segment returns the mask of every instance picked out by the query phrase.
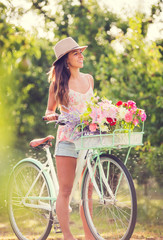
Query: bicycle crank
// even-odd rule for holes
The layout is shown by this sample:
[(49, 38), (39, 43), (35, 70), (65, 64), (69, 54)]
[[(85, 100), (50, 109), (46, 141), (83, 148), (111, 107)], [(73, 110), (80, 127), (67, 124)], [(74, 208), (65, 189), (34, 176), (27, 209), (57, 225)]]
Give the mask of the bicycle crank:
[(58, 219), (55, 217), (54, 220), (53, 219), (55, 233), (62, 233)]

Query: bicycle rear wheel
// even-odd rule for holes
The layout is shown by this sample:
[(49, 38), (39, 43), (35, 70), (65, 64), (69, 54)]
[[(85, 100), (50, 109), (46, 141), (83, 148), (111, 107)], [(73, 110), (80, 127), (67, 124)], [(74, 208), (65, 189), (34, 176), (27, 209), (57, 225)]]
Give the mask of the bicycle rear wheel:
[[(127, 169), (125, 165), (116, 157), (112, 155), (107, 154), (100, 156), (100, 165), (96, 163), (96, 159), (92, 164), (93, 169), (94, 173), (94, 179), (101, 193), (100, 197), (94, 186), (92, 192), (92, 196), (90, 199), (89, 185), (91, 181), (89, 171), (86, 172), (83, 180), (82, 197), (83, 207), (86, 219), (89, 227), (95, 239), (101, 240), (106, 239), (126, 240), (130, 238), (133, 232), (136, 223), (137, 209), (137, 205), (136, 194), (132, 178)], [(106, 185), (106, 180), (112, 191), (113, 196), (109, 191)], [(105, 174), (105, 181), (104, 179)]]
[[(49, 201), (50, 193), (48, 183), (46, 178), (43, 172), (40, 173), (40, 168), (33, 163), (27, 161), (22, 163), (15, 168), (11, 176), (9, 184), (8, 193), (8, 212), (11, 225), (17, 237), (22, 240), (31, 239), (46, 239), (50, 233), (53, 221), (52, 220), (52, 212), (48, 210), (48, 206), (50, 206), (50, 199)], [(31, 187), (34, 181), (36, 182), (32, 188)], [(32, 189), (29, 191), (30, 187)], [(38, 197), (43, 197), (39, 199)]]

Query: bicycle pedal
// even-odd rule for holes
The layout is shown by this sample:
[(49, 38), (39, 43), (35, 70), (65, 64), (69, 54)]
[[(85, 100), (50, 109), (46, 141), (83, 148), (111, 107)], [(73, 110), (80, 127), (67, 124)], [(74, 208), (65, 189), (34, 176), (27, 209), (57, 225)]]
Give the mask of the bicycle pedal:
[(55, 233), (62, 233), (59, 222), (57, 218), (54, 218), (53, 221)]
[(56, 224), (54, 227), (55, 233), (62, 233), (60, 226), (56, 226)]

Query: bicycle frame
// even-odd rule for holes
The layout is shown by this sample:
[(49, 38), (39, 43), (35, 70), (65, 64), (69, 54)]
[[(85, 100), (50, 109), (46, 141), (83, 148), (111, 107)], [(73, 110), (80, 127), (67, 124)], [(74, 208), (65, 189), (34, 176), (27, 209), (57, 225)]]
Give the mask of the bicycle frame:
[[(15, 167), (25, 161), (31, 162), (35, 164), (40, 170), (36, 178), (30, 187), (28, 191), (22, 201), (25, 207), (38, 208), (43, 209), (54, 212), (56, 207), (56, 204), (55, 204), (59, 190), (59, 186), (57, 177), (51, 154), (49, 149), (49, 145), (43, 148), (45, 149), (47, 159), (45, 163), (41, 164), (38, 160), (32, 159), (25, 159), (19, 162)], [(70, 204), (71, 202), (73, 197), (79, 181), (80, 177), (85, 165), (87, 166), (90, 176), (92, 182), (96, 191), (99, 195), (100, 201), (103, 201), (103, 189), (98, 187), (94, 177), (97, 165), (100, 171), (100, 186), (102, 186), (103, 181), (105, 185), (107, 190), (112, 198), (112, 199), (108, 201), (115, 201), (116, 195), (122, 176), (120, 177), (115, 194), (114, 195), (109, 185), (107, 179), (108, 181), (109, 174), (106, 178), (101, 165), (100, 160), (100, 156), (102, 153), (99, 148), (98, 150), (80, 150), (79, 155), (77, 161), (77, 165), (76, 170), (75, 177), (72, 190), (70, 197)], [(42, 185), (41, 190), (39, 196), (30, 196), (30, 194), (35, 185), (39, 178), (43, 173), (46, 178), (50, 189), (50, 197), (46, 197), (42, 196), (45, 185), (45, 184)], [(94, 169), (92, 168), (91, 163), (92, 155), (95, 159), (96, 156), (96, 161), (94, 167)], [(125, 162), (125, 166), (126, 165), (131, 148), (132, 147), (130, 147), (126, 156)], [(31, 203), (30, 204), (28, 200), (37, 200), (37, 204)], [(45, 201), (50, 201), (50, 205), (49, 203), (42, 202)], [(108, 167), (108, 173), (109, 171), (109, 165)], [(109, 152), (111, 153), (111, 148)]]
[[(142, 144), (143, 131), (132, 133), (129, 129), (126, 134), (126, 129), (120, 129), (110, 134), (102, 134), (101, 130), (99, 135), (83, 133), (80, 138), (74, 138), (75, 149), (79, 151), (76, 165), (75, 176), (69, 201), (69, 212), (71, 212), (71, 205), (80, 204), (83, 208), (84, 214), (90, 230), (96, 239), (104, 239), (106, 232), (111, 236), (108, 230), (108, 222), (110, 225), (110, 229), (113, 234), (123, 235), (125, 239), (129, 239), (133, 232), (135, 226), (137, 209), (136, 195), (133, 181), (131, 176), (126, 167), (127, 161), (132, 147)], [(38, 140), (33, 140), (31, 146), (34, 147), (38, 146), (45, 151), (46, 157), (43, 163), (38, 160), (31, 158), (24, 159), (17, 163), (12, 172), (9, 188), (8, 209), (11, 225), (16, 235), (21, 239), (24, 234), (27, 235), (32, 226), (28, 226), (28, 232), (22, 224), (23, 215), (27, 212), (27, 217), (29, 221), (33, 218), (36, 225), (33, 226), (32, 234), (40, 234), (36, 226), (40, 226), (41, 219), (41, 229), (45, 230), (42, 239), (48, 236), (54, 224), (55, 232), (59, 233), (59, 224), (56, 213), (56, 203), (59, 191), (59, 185), (53, 158), (50, 149), (51, 141), (54, 137), (50, 136), (43, 139)], [(112, 150), (122, 148), (129, 149), (123, 162), (117, 157), (112, 154)], [(82, 175), (81, 195), (76, 192), (77, 185), (80, 181)], [(99, 225), (104, 221), (107, 225)], [(75, 214), (71, 214), (73, 219)], [(74, 210), (77, 210), (75, 205)], [(78, 198), (76, 202), (76, 197)]]
[[(53, 162), (53, 161), (49, 148), (49, 146), (47, 146), (43, 149), (45, 150), (47, 159), (45, 163), (42, 164), (42, 163), (37, 160), (30, 158), (24, 159), (17, 164), (14, 168), (14, 169), (19, 165), (24, 162), (30, 162), (37, 166), (40, 170), (37, 176), (33, 182), (25, 196), (22, 201), (23, 205), (27, 207), (43, 209), (50, 211), (55, 211), (55, 204), (59, 190), (59, 186), (57, 177)], [(70, 198), (70, 202), (71, 202), (82, 172), (87, 160), (85, 157), (87, 153), (87, 150), (84, 150), (80, 151), (79, 156), (77, 160), (77, 164), (75, 177), (73, 186)], [(43, 191), (45, 186), (45, 184), (42, 185), (39, 196), (31, 196), (30, 194), (36, 183), (39, 179), (39, 178), (43, 173), (48, 182), (48, 184), (50, 188), (50, 197), (46, 197), (42, 196)], [(29, 200), (37, 200), (37, 204), (31, 203), (29, 203)], [(43, 200), (46, 201), (50, 201), (51, 204), (43, 202)]]

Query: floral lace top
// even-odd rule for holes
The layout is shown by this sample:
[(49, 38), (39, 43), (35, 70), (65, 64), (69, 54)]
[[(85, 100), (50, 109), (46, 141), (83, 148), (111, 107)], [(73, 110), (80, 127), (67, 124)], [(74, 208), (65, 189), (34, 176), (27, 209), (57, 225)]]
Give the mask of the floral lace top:
[[(89, 101), (93, 95), (93, 90), (90, 84), (89, 88), (86, 93), (80, 93), (71, 89), (69, 89), (69, 107), (76, 109), (81, 113), (83, 113), (86, 109), (86, 101)], [(69, 138), (69, 133), (64, 131), (63, 131), (65, 126), (61, 126), (61, 124), (58, 128), (57, 135), (56, 144), (61, 141), (66, 141), (73, 142), (73, 140)]]

